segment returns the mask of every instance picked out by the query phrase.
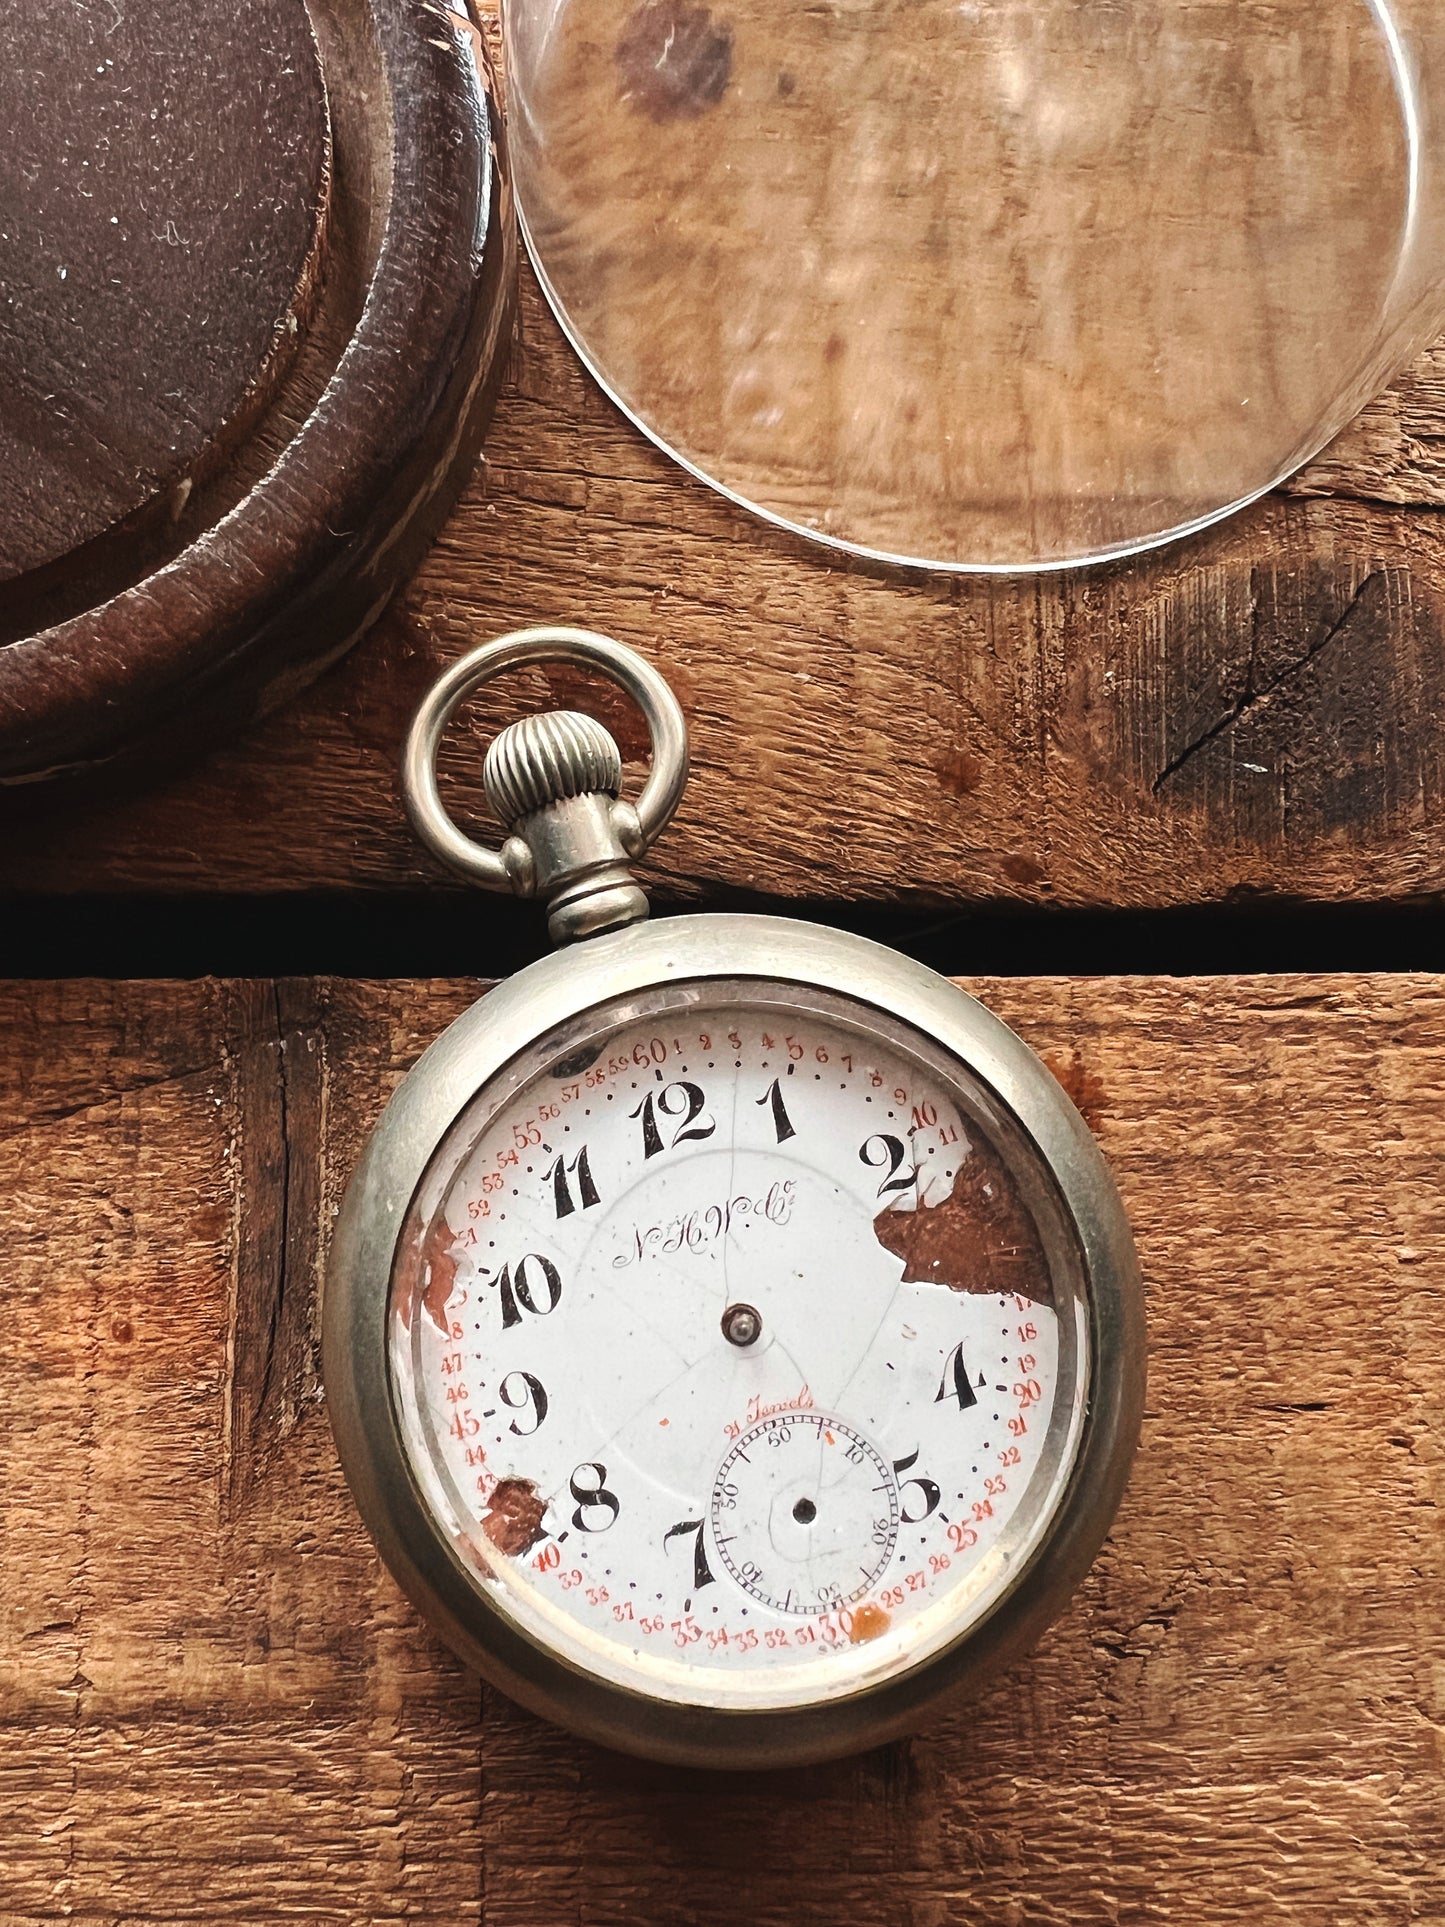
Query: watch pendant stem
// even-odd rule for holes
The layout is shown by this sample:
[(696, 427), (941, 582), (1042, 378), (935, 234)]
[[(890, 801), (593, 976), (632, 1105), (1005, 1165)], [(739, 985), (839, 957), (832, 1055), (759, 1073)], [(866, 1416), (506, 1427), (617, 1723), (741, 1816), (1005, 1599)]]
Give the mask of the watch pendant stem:
[(482, 777), (492, 810), (511, 833), (501, 854), (518, 893), (548, 898), (549, 934), (558, 945), (605, 933), (647, 918), (649, 900), (630, 872), (628, 861), (642, 844), (636, 812), (617, 798), (622, 776), (622, 758), (612, 735), (594, 718), (577, 712), (554, 712), (525, 718), (509, 727), (490, 745)]

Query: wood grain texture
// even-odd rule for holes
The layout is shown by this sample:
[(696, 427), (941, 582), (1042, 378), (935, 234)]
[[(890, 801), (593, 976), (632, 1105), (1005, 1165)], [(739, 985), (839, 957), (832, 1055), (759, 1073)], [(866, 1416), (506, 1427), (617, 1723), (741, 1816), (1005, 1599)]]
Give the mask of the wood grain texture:
[(465, 984), (8, 985), (0, 994), (0, 1186), (6, 1199), (0, 1529), (0, 1917), (9, 1923), (472, 1921), (488, 1927), (723, 1927), (849, 1921), (880, 1927), (1022, 1922), (1406, 1927), (1445, 1915), (1445, 1545), (1441, 1538), (1445, 1225), (1438, 1156), (1445, 1119), (1445, 979), (995, 982), (973, 986), (1051, 1060), (1081, 1101), (1119, 1177), (1137, 1231), (1149, 1297), (1152, 1383), (1142, 1453), (1112, 1539), (1073, 1608), (998, 1690), (908, 1743), (833, 1768), (743, 1781), (654, 1770), (586, 1748), (479, 1691), (416, 1623), (367, 1545), (335, 1465), (316, 1377), (315, 1268), (361, 1137), (406, 1065), (473, 993)]
[[(449, 887), (405, 828), (395, 779), (405, 723), (431, 677), (470, 644), (527, 621), (582, 621), (642, 647), (671, 677), (694, 726), (695, 777), (680, 818), (655, 856), (653, 873), (677, 899), (751, 892), (886, 904), (1162, 905), (1266, 897), (1395, 901), (1445, 892), (1445, 792), (1438, 701), (1445, 674), (1445, 487), (1435, 458), (1445, 405), (1437, 357), (1423, 362), (1324, 464), (1222, 528), (1180, 547), (1105, 569), (1027, 581), (948, 581), (851, 567), (760, 525), (684, 475), (633, 431), (590, 384), (525, 276), (523, 337), (480, 469), (411, 588), (361, 649), (306, 695), (203, 766), (121, 803), (11, 797), (0, 886), (31, 891), (279, 891)], [(459, 756), (454, 798), (484, 825), (479, 755)], [(479, 733), (510, 719), (517, 687), (500, 685), (474, 708)], [(603, 701), (636, 759), (637, 726)]]

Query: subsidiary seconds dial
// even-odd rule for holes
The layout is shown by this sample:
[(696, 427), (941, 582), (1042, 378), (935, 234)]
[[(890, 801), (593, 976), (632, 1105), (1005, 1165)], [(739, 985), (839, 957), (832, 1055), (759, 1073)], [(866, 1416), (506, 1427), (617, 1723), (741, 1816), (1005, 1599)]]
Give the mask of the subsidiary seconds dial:
[(725, 1568), (741, 1589), (777, 1612), (808, 1616), (852, 1607), (878, 1584), (894, 1555), (901, 1511), (895, 1474), (876, 1446), (847, 1422), (819, 1412), (791, 1412), (764, 1419), (741, 1437), (724, 1458), (713, 1487), (710, 1512), (713, 1536)]

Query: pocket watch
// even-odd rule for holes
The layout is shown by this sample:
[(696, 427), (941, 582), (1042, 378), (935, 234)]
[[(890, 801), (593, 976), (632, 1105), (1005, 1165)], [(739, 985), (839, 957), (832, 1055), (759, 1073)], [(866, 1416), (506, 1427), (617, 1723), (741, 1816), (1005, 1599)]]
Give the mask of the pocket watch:
[[(1120, 1199), (1087, 1127), (1043, 1064), (1006, 1025), (945, 978), (880, 944), (789, 918), (709, 913), (647, 921), (647, 898), (628, 870), (676, 811), (687, 775), (687, 727), (663, 678), (632, 650), (586, 631), (545, 627), (501, 637), (459, 660), (426, 696), (407, 740), (403, 784), (414, 827), (433, 852), (485, 887), (544, 897), (557, 950), (488, 993), (432, 1044), (399, 1087), (365, 1149), (340, 1215), (324, 1293), (324, 1373), (335, 1440), (357, 1504), (390, 1570), (444, 1642), (518, 1702), (594, 1741), (670, 1763), (747, 1768), (805, 1762), (871, 1747), (914, 1728), (944, 1698), (981, 1693), (1062, 1609), (1099, 1550), (1120, 1498), (1139, 1427), (1144, 1376), (1143, 1318), (1133, 1247)], [(507, 727), (487, 752), (483, 786), (508, 835), (496, 851), (462, 834), (439, 801), (436, 748), (455, 707), (501, 671), (561, 659), (601, 672), (638, 703), (652, 734), (652, 767), (634, 806), (620, 797), (622, 758), (609, 732), (584, 713), (534, 714)]]

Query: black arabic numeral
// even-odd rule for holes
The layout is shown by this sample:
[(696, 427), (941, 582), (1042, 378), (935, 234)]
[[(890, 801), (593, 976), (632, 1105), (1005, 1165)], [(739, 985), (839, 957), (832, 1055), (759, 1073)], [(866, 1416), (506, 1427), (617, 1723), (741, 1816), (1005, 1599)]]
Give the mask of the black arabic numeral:
[[(591, 1533), (606, 1531), (616, 1520), (620, 1511), (620, 1501), (605, 1485), (607, 1474), (605, 1465), (598, 1462), (585, 1462), (574, 1469), (569, 1482), (570, 1493), (578, 1503), (572, 1516), (574, 1528)], [(584, 1515), (598, 1509), (605, 1510), (608, 1516), (603, 1524), (589, 1526)], [(595, 1485), (583, 1485), (579, 1479), (584, 1472), (595, 1476)]]
[[(715, 1134), (716, 1124), (710, 1119), (698, 1123), (706, 1101), (701, 1088), (689, 1082), (674, 1082), (656, 1093), (649, 1093), (629, 1116), (642, 1122), (644, 1158), (648, 1159), (689, 1140), (703, 1140)], [(657, 1123), (658, 1112), (666, 1121), (679, 1120), (678, 1128), (673, 1134), (669, 1144), (665, 1148)]]
[[(674, 1117), (682, 1115), (682, 1124), (671, 1140), (674, 1147), (687, 1140), (704, 1140), (716, 1133), (716, 1123), (710, 1119), (698, 1122), (705, 1105), (704, 1092), (697, 1086), (683, 1081), (667, 1087), (658, 1095), (659, 1108), (666, 1114)], [(687, 1108), (684, 1116), (669, 1101), (669, 1095), (677, 1093)]]
[[(930, 1516), (937, 1508), (941, 1499), (940, 1487), (929, 1478), (920, 1475), (904, 1481), (900, 1487), (901, 1516), (905, 1523), (916, 1524)], [(909, 1512), (906, 1503), (902, 1503), (902, 1495), (911, 1487), (917, 1487), (923, 1496), (923, 1510), (915, 1514)], [(910, 1470), (917, 1462), (920, 1449), (915, 1449), (912, 1453), (893, 1463), (893, 1469), (896, 1475)]]
[(976, 1393), (970, 1381), (964, 1355), (964, 1348), (961, 1342), (954, 1348), (945, 1365), (939, 1389), (933, 1402), (945, 1402), (950, 1398), (956, 1398), (960, 1412), (978, 1403)]
[[(556, 1266), (539, 1254), (528, 1254), (516, 1266), (515, 1277), (509, 1264), (491, 1281), (499, 1289), (503, 1309), (502, 1326), (507, 1329), (520, 1324), (523, 1311), (542, 1317), (555, 1310), (562, 1294), (562, 1280)], [(548, 1300), (545, 1306), (539, 1306), (533, 1294), (534, 1284), (528, 1273), (528, 1266), (537, 1266), (546, 1285)]]
[(758, 1107), (771, 1104), (772, 1118), (776, 1133), (776, 1142), (781, 1144), (797, 1134), (788, 1116), (782, 1095), (780, 1081), (776, 1078), (765, 1095), (756, 1101)]
[(693, 1575), (693, 1586), (695, 1590), (714, 1582), (714, 1577), (707, 1559), (704, 1541), (704, 1520), (682, 1521), (664, 1533), (664, 1549), (674, 1537), (694, 1534)]
[[(514, 1420), (509, 1425), (510, 1432), (518, 1436), (529, 1436), (539, 1430), (547, 1415), (549, 1402), (545, 1388), (535, 1376), (525, 1371), (515, 1371), (508, 1374), (500, 1384), (499, 1395), (503, 1403), (513, 1410), (532, 1409), (535, 1413), (535, 1422), (525, 1426)], [(511, 1389), (515, 1381), (520, 1381), (521, 1389), (515, 1395)]]
[(590, 1171), (588, 1148), (584, 1145), (569, 1166), (563, 1156), (559, 1156), (546, 1175), (554, 1185), (555, 1213), (557, 1220), (570, 1215), (578, 1208), (573, 1198), (567, 1175), (569, 1168), (576, 1176), (582, 1210), (596, 1206), (601, 1202)]
[(632, 1119), (640, 1118), (642, 1122), (644, 1160), (661, 1153), (664, 1148), (656, 1123), (654, 1097), (649, 1093), (636, 1110), (629, 1114)]
[[(906, 1153), (902, 1140), (892, 1134), (874, 1134), (865, 1141), (859, 1152), (860, 1161), (877, 1170), (886, 1162), (888, 1166), (888, 1173), (880, 1183), (876, 1195), (880, 1198), (899, 1192), (906, 1192), (916, 1185), (918, 1173), (911, 1168), (906, 1176), (897, 1176), (905, 1161)], [(874, 1146), (880, 1147), (875, 1154)]]

